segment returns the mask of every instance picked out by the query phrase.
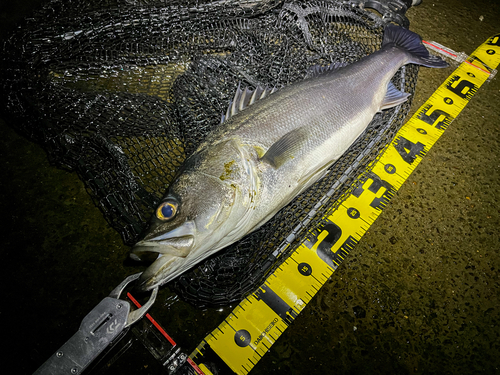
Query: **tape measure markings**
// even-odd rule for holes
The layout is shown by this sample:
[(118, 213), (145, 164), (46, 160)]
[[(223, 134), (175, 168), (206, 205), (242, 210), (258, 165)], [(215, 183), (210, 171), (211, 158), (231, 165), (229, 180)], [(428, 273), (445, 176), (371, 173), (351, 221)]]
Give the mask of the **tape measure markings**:
[[(490, 38), (474, 52), (472, 56), (458, 67), (398, 132), (393, 140), (356, 180), (335, 209), (325, 215), (317, 228), (311, 229), (305, 238), (293, 252), (266, 280), (253, 294), (244, 299), (222, 323), (204, 339), (191, 355), (191, 359), (209, 374), (209, 370), (203, 363), (206, 353), (213, 352), (236, 373), (247, 374), (311, 300), (367, 231), (397, 191), (407, 179), (423, 158), (490, 75), (488, 71), (500, 62), (500, 33)], [(484, 69), (474, 64), (477, 60), (481, 63)]]

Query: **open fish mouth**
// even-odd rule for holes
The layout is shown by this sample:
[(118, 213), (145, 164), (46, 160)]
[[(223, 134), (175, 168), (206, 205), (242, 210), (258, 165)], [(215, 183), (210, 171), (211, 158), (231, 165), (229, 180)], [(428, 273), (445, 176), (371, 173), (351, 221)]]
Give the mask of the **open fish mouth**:
[(191, 249), (194, 244), (194, 236), (184, 236), (160, 241), (141, 241), (135, 245), (130, 254), (132, 259), (141, 261), (151, 263), (145, 271), (141, 275), (138, 281), (137, 287), (141, 290), (149, 290), (162, 283), (165, 274), (175, 275), (175, 269), (179, 267), (173, 264), (181, 265), (179, 263), (184, 263), (185, 259), (189, 254)]
[[(142, 290), (149, 290), (160, 284), (166, 274), (175, 274), (175, 270), (185, 259), (191, 252), (195, 244), (194, 227), (193, 222), (187, 221), (186, 223), (171, 231), (153, 236), (147, 236), (145, 240), (140, 241), (131, 249), (130, 256), (133, 260), (151, 263), (138, 280), (138, 288)], [(174, 268), (174, 263), (177, 264)]]
[(186, 257), (194, 246), (195, 225), (193, 221), (187, 221), (173, 230), (146, 236), (142, 241), (140, 241), (131, 249), (130, 256), (133, 260), (140, 261), (154, 261), (160, 254), (169, 254), (180, 257)]
[(130, 255), (132, 259), (140, 261), (146, 261), (156, 254), (155, 259), (160, 255), (169, 254), (175, 256), (182, 257), (186, 257), (189, 253), (194, 244), (194, 236), (189, 235), (187, 236), (178, 237), (157, 241), (141, 241), (136, 244), (131, 251)]
[(143, 291), (147, 291), (152, 289), (157, 286), (163, 284), (165, 280), (164, 274), (167, 273), (172, 275), (176, 274), (175, 270), (180, 264), (184, 263), (185, 257), (179, 257), (174, 255), (168, 254), (159, 254), (157, 258), (140, 276), (137, 282), (136, 288)]

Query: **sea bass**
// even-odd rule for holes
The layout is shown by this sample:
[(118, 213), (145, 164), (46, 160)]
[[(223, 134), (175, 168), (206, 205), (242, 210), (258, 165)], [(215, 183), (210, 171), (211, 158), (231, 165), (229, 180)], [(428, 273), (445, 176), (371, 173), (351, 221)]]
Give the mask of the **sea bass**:
[(139, 278), (139, 287), (145, 291), (166, 283), (209, 256), (240, 239), (261, 226), (299, 194), (321, 178), (329, 167), (341, 156), (367, 127), (376, 113), (405, 102), (410, 94), (399, 91), (390, 81), (400, 66), (410, 63), (439, 68), (448, 66), (440, 58), (429, 55), (417, 34), (398, 26), (388, 25), (385, 31), (381, 50), (344, 67), (317, 68), (313, 76), (275, 92), (259, 88), (252, 91), (239, 89), (221, 125), (205, 139), (183, 165), (158, 206), (143, 239), (132, 248), (131, 257), (136, 260), (148, 259), (152, 254), (156, 259)]

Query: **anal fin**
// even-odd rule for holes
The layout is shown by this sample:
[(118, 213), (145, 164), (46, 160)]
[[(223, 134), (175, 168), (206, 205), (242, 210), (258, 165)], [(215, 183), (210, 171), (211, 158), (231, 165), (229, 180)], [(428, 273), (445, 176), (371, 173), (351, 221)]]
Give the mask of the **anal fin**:
[(403, 92), (397, 89), (392, 82), (389, 82), (386, 94), (383, 100), (379, 111), (380, 111), (394, 107), (405, 102), (411, 94)]

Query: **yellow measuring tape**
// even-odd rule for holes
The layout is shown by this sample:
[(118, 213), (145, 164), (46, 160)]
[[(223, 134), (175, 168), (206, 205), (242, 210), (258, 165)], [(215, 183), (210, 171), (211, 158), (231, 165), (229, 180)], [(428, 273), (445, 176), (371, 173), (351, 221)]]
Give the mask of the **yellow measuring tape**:
[(238, 374), (247, 374), (262, 357), (329, 278), (348, 253), (367, 231), (390, 199), (414, 170), (425, 154), (439, 138), (454, 118), (458, 115), (500, 62), (500, 33), (486, 40), (465, 62), (459, 66), (400, 130), (378, 159), (368, 166), (366, 171), (360, 175), (352, 187), (351, 192), (336, 209), (325, 217), (319, 228), (315, 228), (290, 256), (266, 280), (254, 293), (243, 300), (219, 326), (206, 337), (190, 356), (190, 362), (194, 362), (207, 375), (212, 374), (205, 364), (218, 357), (224, 362), (223, 366)]

